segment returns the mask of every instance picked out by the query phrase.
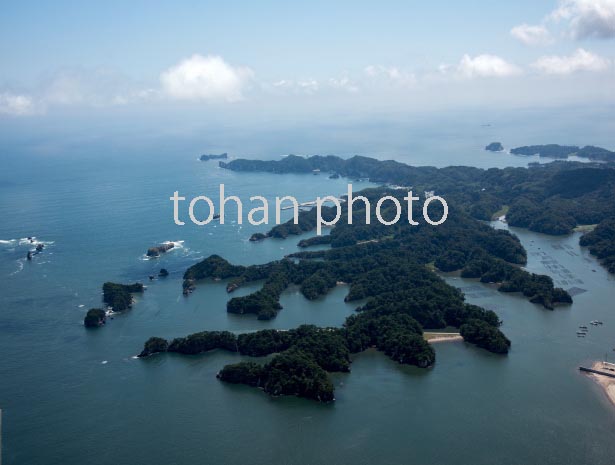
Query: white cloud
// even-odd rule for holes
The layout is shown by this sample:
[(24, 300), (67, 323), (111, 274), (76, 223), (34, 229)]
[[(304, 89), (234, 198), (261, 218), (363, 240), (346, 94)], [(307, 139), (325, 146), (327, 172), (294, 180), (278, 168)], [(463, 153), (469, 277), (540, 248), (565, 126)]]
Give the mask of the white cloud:
[(220, 57), (211, 55), (204, 56), (196, 54), (163, 72), (160, 77), (163, 89), (169, 96), (179, 99), (192, 100), (219, 100), (232, 102), (242, 100), (244, 90), (253, 76), (253, 72), (249, 68), (235, 67), (231, 66)]
[(510, 34), (515, 38), (525, 44), (533, 46), (538, 45), (545, 45), (551, 43), (552, 39), (548, 30), (544, 26), (536, 25), (521, 24), (521, 25), (511, 28)]
[(105, 69), (83, 69), (76, 69), (62, 70), (51, 77), (41, 90), (39, 98), (44, 105), (73, 106), (85, 106), (100, 107), (129, 104), (134, 102), (150, 100), (160, 93), (153, 89), (144, 87), (140, 84), (117, 72)]
[(365, 75), (373, 79), (384, 79), (392, 83), (405, 86), (414, 84), (416, 80), (415, 74), (400, 70), (398, 67), (393, 66), (373, 65), (369, 65), (364, 70)]
[(36, 106), (31, 96), (8, 93), (0, 93), (0, 114), (4, 114), (16, 116), (23, 116), (37, 113)]
[(330, 78), (328, 81), (329, 86), (335, 89), (339, 89), (354, 93), (359, 91), (359, 87), (353, 80), (346, 76), (339, 78)]
[(516, 66), (495, 55), (483, 54), (473, 57), (465, 54), (462, 58), (458, 66), (458, 71), (462, 76), (469, 77), (506, 77), (520, 74), (521, 70)]
[(319, 90), (320, 90), (321, 86), (320, 82), (318, 80), (311, 78), (294, 80), (288, 79), (282, 79), (272, 83), (273, 88), (286, 91), (290, 91), (294, 93), (303, 94), (313, 94)]
[(609, 66), (609, 60), (587, 51), (579, 47), (571, 56), (545, 56), (540, 58), (532, 64), (533, 67), (546, 74), (570, 74), (579, 71), (601, 71), (605, 69)]
[(297, 86), (302, 90), (308, 93), (313, 93), (319, 90), (320, 86), (320, 84), (317, 80), (313, 79), (308, 79), (304, 80), (301, 80), (297, 82)]
[(579, 39), (592, 37), (605, 39), (610, 38), (615, 38), (615, 0), (563, 0), (558, 8), (551, 13), (550, 19), (557, 21), (563, 20), (568, 22), (572, 36)]

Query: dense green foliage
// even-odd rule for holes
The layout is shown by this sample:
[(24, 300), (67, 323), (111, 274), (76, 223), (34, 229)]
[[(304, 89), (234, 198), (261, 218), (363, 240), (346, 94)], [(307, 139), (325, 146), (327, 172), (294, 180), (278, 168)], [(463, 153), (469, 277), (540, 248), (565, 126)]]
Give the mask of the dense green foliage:
[(156, 337), (150, 337), (146, 342), (142, 351), (139, 355), (139, 357), (145, 357), (156, 353), (165, 352), (168, 350), (168, 342), (164, 338)]
[(323, 235), (319, 236), (314, 236), (314, 237), (302, 240), (298, 244), (298, 246), (304, 248), (320, 245), (327, 245), (331, 244), (332, 237), (329, 235)]
[[(267, 364), (260, 370), (258, 366), (238, 364), (221, 371), (220, 379), (260, 386), (272, 394), (291, 393), (322, 400), (328, 398), (323, 392), (328, 392), (329, 382), (324, 383), (319, 371), (350, 371), (350, 353), (358, 353), (373, 346), (400, 363), (426, 367), (435, 363), (435, 352), (422, 336), (422, 327), (437, 328), (462, 325), (471, 320), (478, 320), (493, 328), (490, 333), (505, 340), (499, 329), (500, 321), (495, 313), (464, 302), (463, 294), (447, 284), (437, 275), (413, 259), (414, 253), (391, 241), (381, 243), (372, 242), (315, 253), (317, 260), (304, 259), (299, 261), (288, 259), (255, 267), (234, 267), (221, 262), (220, 258), (207, 259), (209, 264), (199, 268), (230, 270), (241, 274), (231, 282), (244, 282), (250, 278), (261, 279), (269, 270), (270, 276), (266, 281), (285, 282), (299, 284), (303, 293), (309, 298), (325, 294), (336, 280), (342, 280), (351, 284), (346, 300), (367, 299), (355, 315), (350, 316), (342, 328), (322, 328), (306, 325), (287, 331), (269, 329), (237, 336), (227, 332), (202, 332), (175, 339), (168, 345), (168, 351), (186, 354), (196, 354), (216, 349), (222, 349), (250, 356), (262, 356), (293, 353), (292, 364), (283, 364), (272, 372)], [(277, 301), (280, 292), (277, 287), (270, 295), (266, 283), (262, 289), (246, 297)], [(315, 371), (305, 360), (317, 365), (320, 369)], [(315, 377), (308, 384), (307, 373)], [(496, 346), (483, 345), (488, 351)], [(210, 267), (212, 261), (218, 263), (215, 268)], [(143, 352), (149, 352), (147, 342)], [(298, 363), (300, 367), (288, 368)]]
[(483, 321), (475, 319), (471, 319), (461, 326), (460, 331), (461, 334), (466, 341), (471, 342), (494, 353), (507, 353), (510, 346), (510, 341), (496, 328)]
[(89, 328), (93, 328), (98, 327), (104, 325), (106, 320), (106, 316), (104, 310), (97, 308), (91, 308), (87, 313), (84, 319), (84, 326)]
[(139, 283), (126, 285), (109, 282), (103, 283), (103, 302), (112, 308), (114, 312), (121, 312), (131, 307), (133, 299), (131, 293), (141, 293), (145, 290), (143, 284)]
[(235, 352), (237, 351), (237, 339), (235, 335), (227, 331), (206, 331), (192, 334), (186, 337), (174, 338), (168, 346), (168, 352), (175, 352), (183, 354), (192, 355), (219, 348)]
[[(488, 220), (505, 205), (512, 206), (506, 218), (511, 226), (525, 227), (537, 232), (552, 234), (567, 234), (577, 225), (595, 224), (608, 217), (615, 216), (615, 170), (611, 164), (564, 162), (556, 162), (529, 168), (482, 169), (470, 167), (450, 167), (438, 169), (431, 167), (414, 167), (393, 161), (380, 161), (365, 157), (353, 157), (346, 160), (332, 156), (316, 156), (308, 158), (290, 156), (278, 161), (236, 160), (220, 165), (228, 169), (242, 171), (263, 171), (283, 173), (308, 173), (315, 169), (337, 173), (352, 178), (368, 178), (372, 181), (413, 187), (414, 193), (426, 190), (434, 190), (458, 210), (462, 210), (475, 219)], [(568, 152), (602, 161), (615, 161), (615, 153), (601, 148), (589, 146), (583, 148), (554, 146), (553, 154)], [(552, 153), (544, 146), (522, 148), (526, 153)], [(281, 227), (279, 231), (292, 234), (293, 228)]]
[(529, 156), (534, 155), (538, 155), (542, 157), (553, 158), (566, 158), (570, 155), (574, 154), (579, 150), (579, 146), (563, 146), (556, 144), (547, 144), (545, 145), (541, 145), (523, 146), (511, 149), (511, 153), (517, 155), (525, 155)]
[(498, 290), (502, 292), (519, 292), (529, 298), (531, 302), (540, 304), (549, 309), (553, 309), (554, 305), (558, 303), (572, 303), (572, 298), (567, 292), (560, 288), (555, 288), (552, 280), (549, 276), (530, 273), (506, 262), (483, 253), (478, 253), (473, 255), (461, 271), (461, 276), (467, 278), (479, 278), (481, 282), (499, 284)]
[(241, 354), (255, 357), (268, 355), (272, 353), (281, 352), (288, 349), (293, 342), (293, 333), (289, 331), (284, 331), (269, 329), (259, 331), (250, 333), (239, 334), (238, 339), (238, 349)]
[(610, 273), (615, 273), (615, 218), (611, 218), (603, 221), (592, 231), (583, 235), (580, 240), (580, 246), (589, 247), (590, 253), (602, 261), (603, 265), (607, 268)]
[(274, 357), (270, 362), (262, 366), (251, 362), (244, 362), (225, 366), (218, 374), (218, 378), (226, 382), (246, 384), (250, 386), (259, 387), (272, 396), (291, 395), (325, 402), (334, 401), (334, 388), (326, 372), (308, 356), (300, 351), (290, 350)]

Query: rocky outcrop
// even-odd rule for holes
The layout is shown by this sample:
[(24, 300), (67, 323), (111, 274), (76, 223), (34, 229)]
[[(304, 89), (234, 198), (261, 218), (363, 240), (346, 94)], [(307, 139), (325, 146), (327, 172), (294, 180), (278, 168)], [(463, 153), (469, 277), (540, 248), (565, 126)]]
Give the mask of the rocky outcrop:
[(169, 274), (168, 270), (164, 268), (161, 268), (158, 275), (160, 277), (167, 277)]
[(146, 255), (149, 257), (158, 257), (162, 254), (174, 248), (174, 244), (171, 242), (167, 243), (165, 243), (154, 247), (150, 247), (147, 251)]

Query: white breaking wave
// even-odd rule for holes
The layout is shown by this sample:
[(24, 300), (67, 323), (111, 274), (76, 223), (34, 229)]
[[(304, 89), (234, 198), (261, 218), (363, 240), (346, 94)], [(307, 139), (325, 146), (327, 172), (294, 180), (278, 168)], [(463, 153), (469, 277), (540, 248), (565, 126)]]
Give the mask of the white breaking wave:
[(34, 236), (33, 236), (29, 238), (20, 238), (19, 241), (19, 245), (21, 246), (25, 245), (34, 246), (41, 244), (45, 246), (47, 246), (51, 245), (55, 243), (55, 241), (47, 241), (39, 240)]
[(185, 247), (183, 245), (185, 241), (183, 240), (179, 240), (181, 241), (167, 241), (163, 242), (164, 245), (173, 243), (172, 244), (174, 245), (174, 248), (169, 250), (168, 253), (176, 248), (181, 248)]
[(18, 260), (17, 261), (18, 266), (17, 270), (16, 270), (9, 275), (12, 276), (22, 271), (24, 267), (24, 260), (22, 259), (20, 259)]

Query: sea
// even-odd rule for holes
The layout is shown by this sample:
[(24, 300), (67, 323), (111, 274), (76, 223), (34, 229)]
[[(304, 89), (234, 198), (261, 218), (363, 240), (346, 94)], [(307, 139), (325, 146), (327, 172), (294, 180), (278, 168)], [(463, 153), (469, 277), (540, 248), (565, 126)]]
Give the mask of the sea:
[[(203, 282), (189, 298), (182, 295), (182, 275), (187, 267), (214, 253), (240, 265), (266, 263), (298, 250), (297, 241), (315, 234), (250, 243), (251, 234), (268, 230), (267, 226), (251, 226), (245, 219), (251, 196), (293, 195), (301, 202), (344, 193), (350, 181), (355, 191), (372, 184), (318, 175), (239, 173), (219, 168), (217, 161), (199, 162), (200, 153), (228, 151), (231, 159), (243, 157), (276, 159), (288, 153), (357, 154), (421, 165), (521, 166), (549, 160), (483, 151), (487, 143), (508, 138), (507, 146), (549, 142), (609, 144), (609, 134), (584, 132), (585, 126), (545, 124), (548, 140), (540, 139), (536, 120), (531, 124), (520, 118), (514, 127), (474, 120), (457, 129), (446, 123), (408, 128), (405, 137), (390, 129), (376, 128), (369, 135), (360, 130), (354, 139), (351, 131), (312, 131), (319, 143), (304, 133), (286, 134), (281, 142), (271, 133), (250, 145), (248, 137), (200, 139), (193, 135), (195, 143), (113, 146), (87, 140), (41, 151), (42, 144), (0, 144), (0, 407), (2, 411), (2, 463), (6, 465), (201, 464), (486, 464), (611, 465), (615, 459), (615, 409), (599, 386), (577, 368), (615, 355), (615, 280), (579, 243), (579, 233), (554, 238), (510, 227), (528, 251), (527, 270), (552, 276), (558, 286), (575, 289), (574, 304), (551, 311), (477, 282), (446, 274), (443, 279), (464, 291), (468, 301), (496, 311), (513, 346), (508, 356), (497, 356), (460, 341), (436, 344), (437, 363), (430, 370), (400, 365), (372, 349), (353, 357), (351, 374), (332, 374), (337, 400), (329, 405), (292, 397), (272, 398), (257, 389), (221, 383), (215, 375), (225, 364), (241, 361), (241, 356), (220, 351), (190, 357), (165, 354), (137, 360), (136, 356), (149, 336), (171, 338), (205, 330), (253, 331), (266, 328), (289, 329), (304, 323), (339, 327), (357, 305), (343, 302), (348, 288), (340, 284), (324, 298), (308, 302), (293, 286), (282, 294), (282, 311), (271, 322), (227, 313), (225, 282)], [(220, 184), (245, 202), (242, 225), (231, 207), (224, 222), (198, 226), (188, 221), (186, 201), (179, 211), (186, 225), (175, 225), (170, 197), (176, 191), (189, 199), (202, 194), (216, 199)], [(129, 311), (114, 316), (101, 329), (85, 330), (82, 319), (89, 308), (100, 307), (103, 282), (142, 282), (148, 287)], [(176, 247), (156, 260), (146, 258), (147, 248), (169, 241)], [(45, 248), (28, 262), (25, 254), (39, 243)], [(260, 282), (237, 290), (235, 296), (254, 292)], [(167, 278), (148, 279), (163, 267), (171, 273)], [(586, 338), (576, 337), (580, 325), (590, 325)], [(495, 221), (493, 227), (507, 228), (506, 223)], [(601, 320), (603, 325), (591, 326), (590, 320)]]

